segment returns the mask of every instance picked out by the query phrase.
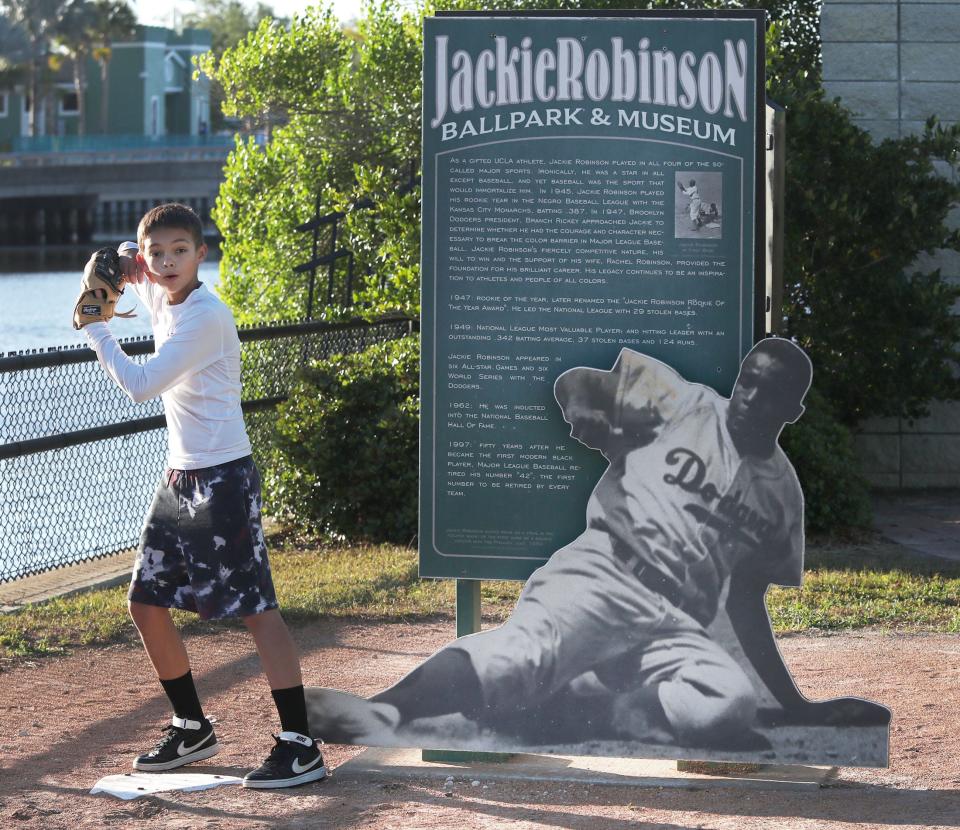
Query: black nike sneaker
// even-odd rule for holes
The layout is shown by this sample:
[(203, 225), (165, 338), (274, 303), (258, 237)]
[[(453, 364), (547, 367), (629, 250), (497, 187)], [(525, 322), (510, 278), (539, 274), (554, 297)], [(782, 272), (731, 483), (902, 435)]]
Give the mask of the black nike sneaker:
[(260, 767), (247, 774), (242, 781), (242, 787), (267, 789), (290, 787), (326, 778), (327, 774), (322, 755), (316, 741), (311, 738), (295, 732), (284, 731), (278, 736), (274, 736), (275, 744), (268, 757)]
[(163, 736), (154, 748), (148, 752), (137, 757), (132, 764), (134, 768), (141, 771), (163, 771), (173, 769), (193, 762), (211, 757), (219, 752), (219, 747), (211, 722), (205, 718), (201, 721), (184, 719), (173, 716), (170, 725), (165, 728)]

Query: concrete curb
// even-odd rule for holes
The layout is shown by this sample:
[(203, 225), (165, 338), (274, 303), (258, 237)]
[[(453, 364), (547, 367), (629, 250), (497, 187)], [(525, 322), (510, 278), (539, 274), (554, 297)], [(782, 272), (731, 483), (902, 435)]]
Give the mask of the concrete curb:
[(0, 585), (0, 613), (15, 612), (24, 606), (42, 602), (58, 597), (64, 597), (90, 590), (121, 585), (128, 581), (132, 569), (136, 550), (131, 548), (111, 555), (26, 577)]
[(476, 763), (424, 762), (421, 749), (370, 748), (338, 767), (335, 774), (340, 778), (359, 776), (421, 777), (453, 780), (459, 789), (469, 792), (470, 788), (491, 781), (541, 781), (618, 786), (695, 789), (716, 789), (723, 788), (771, 790), (814, 791), (828, 784), (837, 771), (834, 767), (759, 765), (758, 770), (736, 774), (716, 775), (678, 771), (676, 761), (614, 758), (518, 754), (501, 763)]
[(885, 537), (920, 555), (960, 561), (960, 491), (956, 490), (902, 492), (894, 496), (880, 494), (874, 497), (875, 518), (874, 526)]

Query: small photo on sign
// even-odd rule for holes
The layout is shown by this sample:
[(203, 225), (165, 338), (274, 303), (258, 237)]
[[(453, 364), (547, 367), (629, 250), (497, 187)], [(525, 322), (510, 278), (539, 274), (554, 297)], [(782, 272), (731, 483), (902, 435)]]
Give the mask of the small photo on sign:
[(722, 239), (722, 172), (704, 172), (690, 169), (675, 173), (676, 192), (675, 211), (675, 238), (694, 239)]

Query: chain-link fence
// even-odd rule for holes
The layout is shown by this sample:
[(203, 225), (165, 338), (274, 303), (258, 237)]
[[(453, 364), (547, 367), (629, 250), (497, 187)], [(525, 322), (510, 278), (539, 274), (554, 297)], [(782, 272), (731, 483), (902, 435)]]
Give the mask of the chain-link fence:
[[(129, 400), (98, 365), (93, 351), (84, 347), (0, 357), (0, 582), (135, 547), (152, 493), (162, 471), (166, 453), (166, 432), (160, 399), (136, 405)], [(404, 318), (387, 318), (376, 321), (334, 324), (311, 321), (240, 329), (244, 392), (243, 407), (255, 456), (264, 457), (276, 405), (285, 399), (297, 370), (308, 362), (335, 354), (360, 351), (375, 343), (395, 339), (409, 333), (416, 323)], [(144, 362), (153, 351), (152, 338), (122, 342), (125, 353)]]

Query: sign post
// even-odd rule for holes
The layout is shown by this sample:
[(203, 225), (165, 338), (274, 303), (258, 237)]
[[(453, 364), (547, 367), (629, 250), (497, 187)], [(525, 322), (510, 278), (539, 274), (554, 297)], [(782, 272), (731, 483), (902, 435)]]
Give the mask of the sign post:
[[(456, 579), (456, 637), (463, 637), (481, 630), (481, 584), (480, 580)], [(426, 762), (451, 763), (470, 763), (474, 762), (487, 763), (506, 762), (512, 757), (512, 753), (479, 752), (448, 750), (433, 750), (423, 749), (421, 753), (422, 760)]]

